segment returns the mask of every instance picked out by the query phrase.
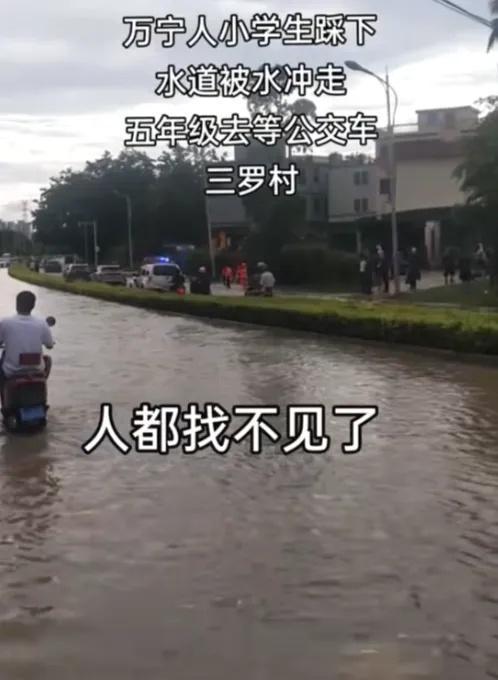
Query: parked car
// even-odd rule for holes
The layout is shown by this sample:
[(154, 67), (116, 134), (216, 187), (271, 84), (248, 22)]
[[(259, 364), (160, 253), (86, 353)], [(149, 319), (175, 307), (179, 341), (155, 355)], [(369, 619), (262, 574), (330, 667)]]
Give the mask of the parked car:
[(126, 277), (118, 265), (101, 265), (97, 267), (96, 272), (91, 275), (91, 279), (94, 281), (111, 285), (126, 285)]
[(58, 260), (46, 260), (40, 265), (40, 269), (43, 273), (50, 274), (62, 274), (63, 272), (62, 266)]
[(83, 281), (90, 281), (91, 277), (90, 270), (87, 264), (72, 264), (68, 265), (64, 272), (64, 279), (69, 282), (78, 280)]

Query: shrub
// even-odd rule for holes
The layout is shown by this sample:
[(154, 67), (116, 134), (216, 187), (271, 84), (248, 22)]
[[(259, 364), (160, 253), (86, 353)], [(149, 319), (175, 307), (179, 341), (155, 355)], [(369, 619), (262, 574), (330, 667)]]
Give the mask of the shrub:
[(61, 278), (38, 274), (21, 267), (12, 267), (9, 272), (16, 278), (32, 284), (113, 302), (154, 310), (235, 321), (372, 340), (384, 341), (464, 352), (487, 354), (498, 356), (498, 315), (456, 310), (429, 309), (412, 305), (385, 305), (372, 303), (290, 297), (254, 298), (223, 296), (181, 296), (129, 288), (108, 286), (96, 283), (67, 283)]
[(279, 281), (292, 285), (339, 283), (350, 283), (358, 279), (358, 264), (357, 257), (350, 253), (332, 250), (321, 244), (315, 243), (313, 244), (300, 244), (285, 246), (282, 250), (280, 256)]

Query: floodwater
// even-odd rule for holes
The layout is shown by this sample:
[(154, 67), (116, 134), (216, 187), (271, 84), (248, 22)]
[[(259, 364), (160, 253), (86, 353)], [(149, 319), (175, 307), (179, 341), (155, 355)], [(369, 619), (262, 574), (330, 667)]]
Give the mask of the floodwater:
[[(228, 680), (389, 680), (498, 678), (498, 370), (426, 357), (381, 346), (356, 344), (308, 335), (167, 316), (38, 289), (38, 313), (56, 315), (54, 365), (49, 387), (50, 419), (46, 433), (30, 438), (0, 436), (0, 674), (1, 680)], [(234, 446), (224, 457), (209, 450), (194, 455), (135, 453), (124, 456), (107, 443), (87, 457), (80, 447), (95, 432), (101, 402), (113, 403), (116, 429), (128, 440), (133, 409), (143, 402), (158, 404), (219, 403), (228, 409), (237, 404), (255, 405), (322, 404), (327, 405), (378, 404), (380, 416), (364, 428), (362, 453), (344, 456), (339, 445), (348, 439), (348, 420), (328, 418), (332, 447), (325, 455), (299, 452), (283, 457), (268, 440), (261, 456), (250, 455), (246, 441)], [(9, 314), (22, 285), (0, 274), (0, 314)]]

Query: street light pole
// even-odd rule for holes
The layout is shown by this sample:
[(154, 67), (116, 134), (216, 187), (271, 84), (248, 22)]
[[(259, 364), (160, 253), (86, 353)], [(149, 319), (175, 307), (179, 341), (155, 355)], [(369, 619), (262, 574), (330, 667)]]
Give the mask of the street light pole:
[(92, 225), (93, 225), (94, 247), (94, 254), (95, 268), (97, 268), (98, 264), (98, 257), (99, 249), (97, 237), (97, 220), (93, 220)]
[(88, 263), (89, 258), (88, 247), (88, 233), (87, 226), (85, 223), (84, 228), (84, 237), (85, 257), (85, 263), (89, 264)]
[[(98, 225), (97, 220), (95, 219), (91, 221), (86, 221), (78, 222), (78, 226), (82, 226), (85, 230), (85, 250), (87, 251), (87, 243), (86, 231), (87, 227), (93, 227), (94, 252), (94, 259), (95, 269), (98, 265), (98, 254), (99, 250), (97, 233)], [(88, 254), (86, 251), (86, 257)]]
[(205, 210), (207, 225), (208, 238), (209, 252), (211, 268), (211, 274), (213, 281), (216, 277), (215, 264), (215, 256), (214, 252), (212, 235), (211, 222), (210, 218), (209, 209), (208, 196), (205, 195)]
[(114, 193), (118, 196), (120, 196), (124, 198), (126, 202), (127, 212), (127, 230), (128, 244), (129, 262), (130, 270), (133, 270), (133, 251), (132, 228), (132, 202), (130, 196), (119, 191), (115, 190)]
[(127, 195), (125, 195), (125, 199), (127, 204), (127, 213), (128, 235), (128, 240), (129, 262), (130, 270), (133, 270), (133, 254), (132, 231), (132, 207), (131, 198)]
[[(393, 273), (394, 285), (396, 294), (400, 294), (400, 283), (398, 249), (399, 251), (398, 238), (397, 209), (396, 201), (397, 181), (397, 172), (395, 154), (395, 117), (398, 104), (398, 97), (396, 92), (390, 83), (388, 70), (386, 67), (386, 78), (384, 79), (354, 61), (346, 61), (345, 65), (352, 70), (362, 72), (373, 77), (382, 84), (386, 92), (387, 114), (387, 132), (388, 136), (387, 141), (388, 165), (390, 194), (391, 214), (391, 229), (392, 251)], [(391, 92), (395, 96), (395, 108), (393, 113), (391, 102)]]
[(388, 126), (388, 161), (390, 180), (391, 226), (392, 250), (393, 276), (396, 296), (400, 293), (399, 259), (398, 254), (399, 250), (398, 239), (397, 210), (396, 200), (397, 184), (397, 177), (395, 153), (395, 141), (394, 116), (392, 116), (391, 99), (391, 86), (390, 86), (388, 69), (386, 67), (386, 80), (385, 78), (387, 104)]

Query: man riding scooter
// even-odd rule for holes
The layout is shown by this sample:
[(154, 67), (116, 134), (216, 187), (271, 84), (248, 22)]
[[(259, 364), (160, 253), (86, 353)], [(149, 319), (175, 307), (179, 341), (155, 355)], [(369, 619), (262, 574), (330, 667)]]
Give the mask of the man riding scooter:
[(260, 296), (271, 297), (273, 294), (273, 290), (275, 283), (275, 279), (273, 275), (266, 264), (260, 261), (257, 265), (255, 274), (250, 279), (248, 288), (246, 292), (246, 296)]
[(51, 368), (51, 359), (43, 356), (43, 347), (50, 349), (55, 345), (49, 325), (46, 320), (32, 316), (31, 313), (35, 306), (36, 298), (31, 291), (23, 291), (16, 297), (16, 315), (0, 320), (0, 345), (4, 345), (4, 351), (0, 361), (0, 393), (4, 404), (4, 390), (6, 381), (20, 373), (27, 370), (44, 372), (47, 379)]

